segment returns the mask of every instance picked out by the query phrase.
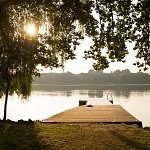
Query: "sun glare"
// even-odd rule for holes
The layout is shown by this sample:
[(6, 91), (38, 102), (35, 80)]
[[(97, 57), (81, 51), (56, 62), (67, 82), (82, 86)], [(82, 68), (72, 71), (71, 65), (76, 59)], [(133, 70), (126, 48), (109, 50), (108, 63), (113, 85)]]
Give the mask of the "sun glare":
[(35, 36), (37, 32), (35, 24), (31, 23), (29, 23), (25, 25), (24, 28), (25, 31), (27, 35), (31, 36)]
[(47, 33), (46, 30), (45, 26), (41, 26), (39, 29), (39, 32), (38, 33), (42, 35), (45, 35)]

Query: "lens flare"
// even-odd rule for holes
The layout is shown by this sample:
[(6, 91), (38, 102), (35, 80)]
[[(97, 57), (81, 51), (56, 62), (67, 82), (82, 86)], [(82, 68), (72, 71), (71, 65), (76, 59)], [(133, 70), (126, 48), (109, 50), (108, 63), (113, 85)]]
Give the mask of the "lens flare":
[(27, 35), (31, 36), (35, 36), (37, 32), (37, 31), (36, 27), (34, 23), (27, 23), (24, 27), (24, 29)]

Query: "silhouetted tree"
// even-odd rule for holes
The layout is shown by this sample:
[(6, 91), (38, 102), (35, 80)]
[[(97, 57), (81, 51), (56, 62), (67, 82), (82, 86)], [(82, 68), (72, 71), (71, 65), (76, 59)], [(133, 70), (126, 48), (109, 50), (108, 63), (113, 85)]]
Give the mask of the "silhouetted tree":
[(34, 78), (34, 83), (37, 84), (54, 84), (61, 85), (59, 84), (66, 85), (82, 85), (86, 84), (90, 85), (111, 84), (149, 84), (150, 82), (150, 75), (146, 73), (129, 73), (125, 71), (125, 74), (123, 69), (123, 71), (122, 71), (118, 70), (113, 73), (105, 73), (101, 74), (94, 72), (96, 73), (83, 73), (79, 74), (65, 73), (45, 73), (41, 75), (41, 78)]
[(91, 69), (87, 72), (90, 74), (96, 73), (95, 72), (95, 70), (93, 69)]
[(130, 70), (128, 69), (124, 69), (126, 70), (122, 70), (122, 73), (125, 74), (130, 74)]
[(64, 61), (70, 59), (74, 59), (75, 57), (74, 51), (79, 43), (79, 39), (83, 39), (83, 32), (81, 26), (87, 27), (86, 34), (93, 37), (96, 32), (96, 21), (91, 14), (91, 3), (89, 2), (85, 4), (79, 1), (58, 1), (54, 0), (50, 1), (46, 0), (42, 1), (36, 0), (31, 1), (25, 0), (24, 1), (20, 0), (10, 1), (12, 0), (6, 0), (4, 1), (0, 1), (0, 64), (0, 96), (5, 95), (4, 116), (3, 120), (6, 120), (6, 110), (8, 98), (8, 95), (12, 95), (14, 92), (20, 95), (24, 98), (26, 98), (30, 95), (31, 89), (32, 77), (39, 75), (39, 71), (36, 67), (39, 65), (52, 68), (63, 67)]
[[(136, 62), (137, 67), (143, 67), (145, 71), (150, 64), (149, 39), (149, 0), (139, 0), (137, 3), (132, 0), (126, 0), (124, 1), (118, 0), (46, 0), (0, 0), (0, 76), (0, 96), (5, 95), (5, 99), (4, 120), (6, 120), (6, 110), (8, 95), (15, 92), (19, 95), (21, 95), (25, 98), (30, 95), (32, 79), (33, 75), (38, 75), (40, 71), (36, 68), (39, 65), (52, 68), (57, 67), (63, 67), (65, 60), (76, 58), (74, 52), (80, 40), (87, 36), (91, 37), (94, 43), (89, 50), (85, 50), (85, 58), (92, 58), (96, 61), (93, 65), (94, 69), (98, 70), (103, 69), (108, 67), (110, 61), (124, 61), (124, 57), (129, 53), (125, 43), (135, 41), (136, 43), (134, 49), (137, 50), (137, 58), (143, 59), (143, 62)], [(97, 21), (94, 16), (95, 13), (99, 16)], [(102, 52), (105, 47), (105, 56)], [(34, 29), (34, 34), (32, 33)]]
[(123, 72), (122, 71), (118, 69), (114, 71), (113, 74), (115, 74), (119, 75)]
[(98, 70), (103, 69), (109, 67), (109, 65), (110, 61), (114, 62), (115, 61), (120, 61), (125, 62), (124, 58), (128, 53), (127, 44), (134, 41), (136, 43), (133, 49), (137, 51), (137, 56), (135, 56), (141, 60), (134, 63), (140, 68), (144, 68), (142, 69), (147, 70), (150, 65), (150, 40), (149, 42), (150, 37), (149, 32), (150, 34), (149, 25), (150, 19), (149, 14), (150, 10), (150, 1), (148, 0), (140, 0), (136, 1), (132, 0), (123, 0), (125, 1), (117, 0), (95, 0), (93, 5), (95, 12), (98, 16), (97, 17), (99, 22), (97, 30), (99, 34), (93, 37), (94, 44), (91, 46), (90, 50), (86, 50), (85, 53), (85, 58), (92, 58), (96, 61), (93, 65), (93, 67)]

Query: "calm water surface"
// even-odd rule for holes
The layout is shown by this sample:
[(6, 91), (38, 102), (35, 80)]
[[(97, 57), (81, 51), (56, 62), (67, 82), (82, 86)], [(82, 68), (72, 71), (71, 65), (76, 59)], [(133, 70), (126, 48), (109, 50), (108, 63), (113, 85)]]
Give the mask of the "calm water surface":
[[(35, 120), (42, 120), (47, 118), (58, 113), (71, 108), (77, 107), (79, 99), (88, 99), (105, 97), (106, 99), (107, 93), (112, 94), (114, 100), (114, 104), (118, 104), (125, 108), (126, 110), (138, 119), (142, 121), (144, 127), (145, 126), (150, 126), (150, 85), (126, 85), (118, 86), (114, 85), (108, 86), (87, 86), (89, 85), (81, 86), (66, 86), (44, 85), (35, 85), (34, 84), (33, 89), (31, 96), (28, 100), (29, 101), (24, 101), (18, 98), (14, 94), (14, 96), (9, 97), (8, 105), (7, 118), (16, 121), (21, 119), (26, 120), (30, 119)], [(0, 101), (0, 119), (4, 118), (3, 117), (3, 112), (4, 100), (3, 97)]]

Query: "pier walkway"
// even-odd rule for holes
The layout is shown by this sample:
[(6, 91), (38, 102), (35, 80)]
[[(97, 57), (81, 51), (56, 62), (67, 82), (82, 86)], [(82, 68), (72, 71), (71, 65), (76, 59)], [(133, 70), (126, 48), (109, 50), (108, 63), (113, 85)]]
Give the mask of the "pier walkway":
[(57, 123), (115, 123), (120, 124), (118, 123), (133, 124), (137, 124), (141, 126), (142, 126), (142, 122), (138, 120), (124, 109), (124, 108), (119, 105), (95, 105), (92, 107), (88, 107), (85, 105), (83, 106), (82, 106), (71, 109), (65, 111), (48, 118), (49, 119), (46, 119), (42, 122)]

